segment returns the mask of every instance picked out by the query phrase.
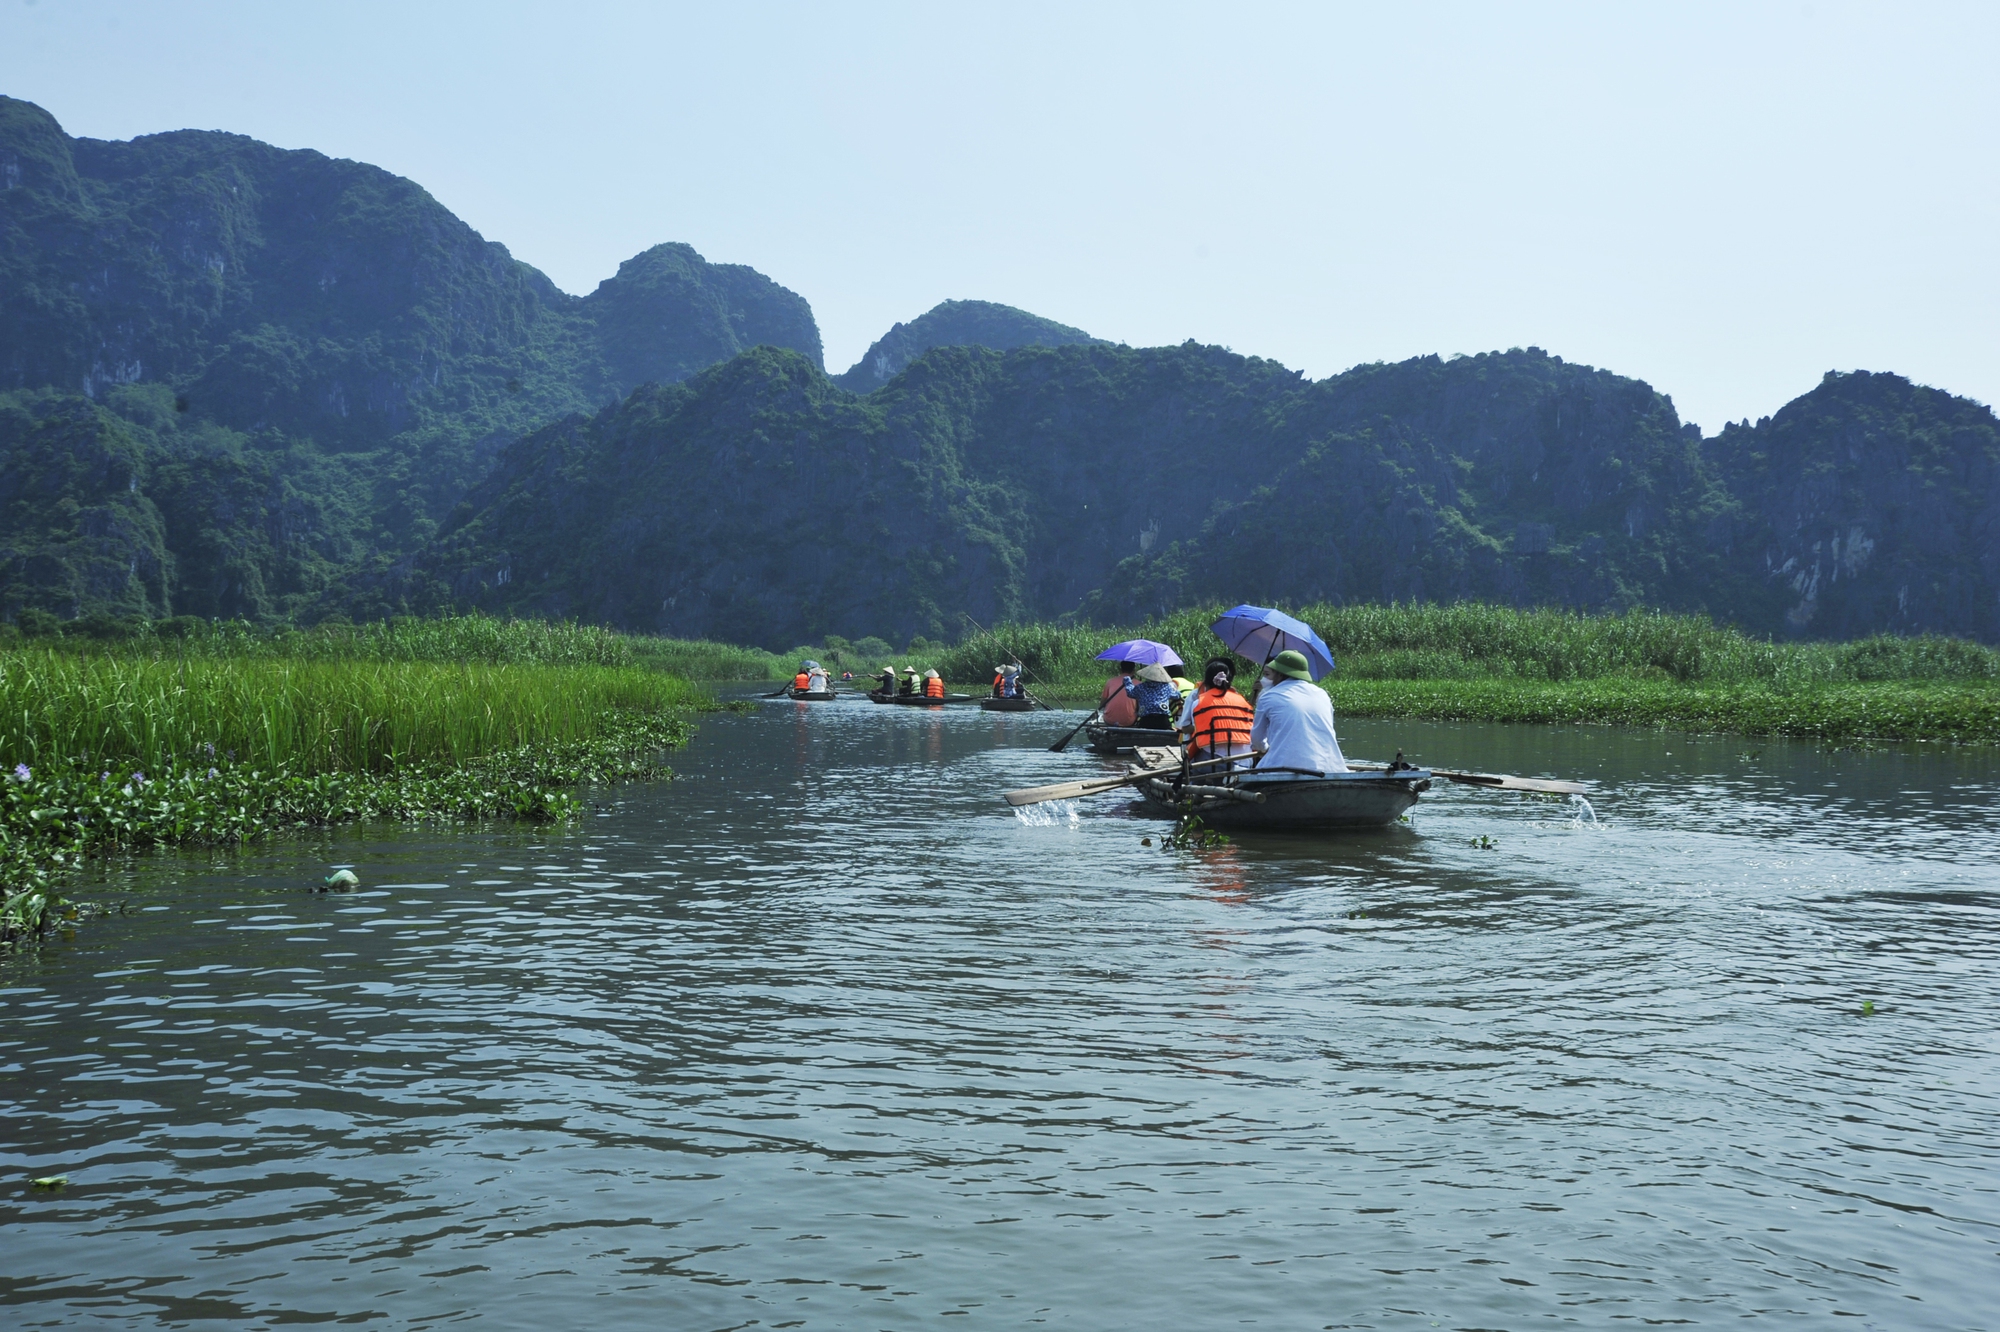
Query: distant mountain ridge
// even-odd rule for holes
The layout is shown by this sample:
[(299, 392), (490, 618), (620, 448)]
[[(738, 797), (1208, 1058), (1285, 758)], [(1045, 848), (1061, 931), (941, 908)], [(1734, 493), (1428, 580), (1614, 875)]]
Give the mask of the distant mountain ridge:
[(1004, 304), (972, 300), (947, 300), (908, 323), (898, 323), (875, 342), (854, 366), (833, 381), (857, 395), (872, 392), (901, 373), (913, 360), (936, 346), (977, 346), (1003, 351), (1023, 346), (1053, 347), (1093, 343), (1101, 341), (1082, 331)]
[[(1366, 366), (1315, 383), (1271, 362), (1192, 344), (1180, 347), (936, 348), (870, 397), (849, 398), (803, 360), (763, 348), (683, 382), (532, 434), (510, 448), (407, 577), (412, 604), (576, 617), (644, 630), (780, 645), (824, 636), (954, 634), (961, 610), (985, 622), (1073, 614), (1115, 623), (1218, 598), (1301, 601), (1480, 600), (1601, 610), (1646, 606), (1698, 611), (1772, 635), (1934, 631), (2000, 639), (2000, 423), (1987, 408), (1886, 375), (1834, 375), (1772, 419), (1706, 441), (1646, 384), (1531, 350)], [(1875, 468), (1896, 468), (1892, 484), (1866, 483)]]
[(755, 271), (664, 244), (631, 258), (586, 297), (569, 296), (450, 214), (418, 186), (374, 167), (188, 130), (116, 143), (71, 138), (38, 106), (0, 97), (0, 616), (361, 616), (470, 606), (784, 646), (824, 635), (951, 636), (970, 615), (1129, 619), (1200, 600), (1482, 600), (1591, 609), (1656, 606), (1705, 612), (1761, 633), (1821, 636), (1937, 631), (2000, 642), (2000, 423), (1989, 408), (1888, 374), (1835, 374), (1770, 417), (1705, 439), (1649, 384), (1530, 350), (1359, 367), (1316, 383), (1274, 362), (1199, 345), (1134, 349), (989, 301), (951, 301), (889, 331), (853, 369), (829, 379), (808, 303)]

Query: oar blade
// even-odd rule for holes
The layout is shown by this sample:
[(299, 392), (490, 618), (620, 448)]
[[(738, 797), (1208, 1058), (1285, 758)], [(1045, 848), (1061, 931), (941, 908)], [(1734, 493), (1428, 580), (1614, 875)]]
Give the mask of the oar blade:
[(1133, 779), (1128, 777), (1069, 782), (1040, 787), (1004, 792), (1002, 797), (1009, 805), (1018, 807), (1057, 800), (1074, 799), (1100, 793), (1130, 784)]
[(1455, 772), (1432, 769), (1433, 775), (1455, 783), (1496, 789), (1565, 795), (1585, 794), (1589, 787), (1584, 783), (1564, 780), (1527, 778), (1509, 775)]

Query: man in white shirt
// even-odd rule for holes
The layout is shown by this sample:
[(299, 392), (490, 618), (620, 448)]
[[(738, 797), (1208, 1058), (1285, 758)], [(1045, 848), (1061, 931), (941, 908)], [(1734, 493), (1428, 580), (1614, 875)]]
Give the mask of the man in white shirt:
[(1273, 777), (1303, 777), (1313, 773), (1349, 772), (1337, 741), (1330, 697), (1313, 682), (1304, 655), (1289, 649), (1278, 654), (1265, 669), (1263, 685), (1256, 700), (1251, 743), (1258, 771), (1278, 768), (1301, 769), (1305, 772), (1271, 773)]

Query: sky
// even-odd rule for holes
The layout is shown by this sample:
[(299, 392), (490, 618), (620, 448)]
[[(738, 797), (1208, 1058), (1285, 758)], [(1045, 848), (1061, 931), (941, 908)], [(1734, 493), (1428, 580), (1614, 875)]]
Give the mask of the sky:
[(0, 0), (0, 92), (40, 103), (74, 135), (117, 139), (177, 128), (221, 129), (376, 164), (417, 181), (473, 227), (581, 295), (650, 244), (685, 240), (713, 261), (749, 264), (811, 301), (835, 372), (894, 324), (952, 298), (1001, 301), (1133, 346), (1196, 340), (1275, 359), (1317, 378), (1366, 362), (1530, 346), (1649, 381), (1706, 430), (1770, 414), (1832, 370), (1887, 370), (1992, 404), (2000, 394), (2000, 4), (1094, 4), (373, 3), (310, 4)]

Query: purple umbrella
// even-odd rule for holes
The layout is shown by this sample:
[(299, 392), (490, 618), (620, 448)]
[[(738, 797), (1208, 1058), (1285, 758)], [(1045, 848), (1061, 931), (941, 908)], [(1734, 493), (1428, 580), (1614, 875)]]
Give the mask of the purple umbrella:
[(1310, 675), (1317, 680), (1336, 669), (1333, 654), (1320, 637), (1305, 623), (1279, 611), (1245, 604), (1226, 611), (1211, 627), (1227, 646), (1238, 655), (1267, 663), (1280, 651), (1298, 650), (1306, 659)]
[(1151, 640), (1139, 639), (1117, 643), (1097, 655), (1096, 659), (1115, 662), (1128, 661), (1139, 664), (1180, 665), (1184, 662), (1171, 646)]

